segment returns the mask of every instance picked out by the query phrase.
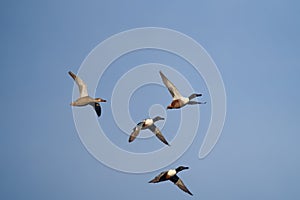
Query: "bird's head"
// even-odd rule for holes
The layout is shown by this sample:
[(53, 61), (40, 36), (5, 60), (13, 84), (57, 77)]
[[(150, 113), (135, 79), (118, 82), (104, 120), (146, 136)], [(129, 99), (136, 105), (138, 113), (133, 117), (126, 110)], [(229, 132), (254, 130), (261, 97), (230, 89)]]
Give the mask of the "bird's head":
[(154, 123), (155, 122), (160, 120), (164, 120), (164, 118), (159, 116), (155, 116), (157, 117), (153, 118)]
[(176, 168), (176, 172), (178, 172), (184, 170), (189, 169), (189, 167), (182, 166), (178, 166), (180, 167)]
[(96, 98), (94, 99), (98, 102), (106, 102), (106, 100), (100, 98)]

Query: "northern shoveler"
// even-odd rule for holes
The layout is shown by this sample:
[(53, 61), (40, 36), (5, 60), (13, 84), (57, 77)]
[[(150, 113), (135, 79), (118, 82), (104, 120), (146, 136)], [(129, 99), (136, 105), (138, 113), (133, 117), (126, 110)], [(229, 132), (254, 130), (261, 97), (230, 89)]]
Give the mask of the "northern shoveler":
[(101, 115), (101, 107), (99, 103), (97, 102), (106, 102), (106, 100), (99, 98), (93, 98), (88, 95), (87, 86), (83, 80), (70, 71), (69, 70), (69, 75), (73, 78), (78, 86), (80, 94), (80, 97), (75, 101), (70, 104), (72, 106), (84, 106), (89, 105), (93, 106), (96, 112), (98, 117), (102, 116)]
[(167, 171), (161, 172), (160, 174), (150, 181), (148, 182), (151, 183), (156, 183), (169, 180), (173, 182), (176, 185), (182, 190), (187, 193), (191, 195), (193, 195), (187, 188), (182, 181), (177, 175), (177, 173), (183, 170), (188, 169), (189, 169), (189, 167), (179, 166), (179, 167), (175, 169), (171, 169)]
[(202, 96), (202, 94), (198, 94), (196, 93), (192, 94), (188, 97), (183, 97), (173, 83), (167, 79), (167, 78), (160, 70), (160, 75), (164, 84), (168, 89), (173, 98), (173, 99), (170, 105), (167, 106), (167, 109), (178, 109), (188, 104), (190, 105), (199, 104), (206, 104), (206, 102), (201, 102), (191, 101), (192, 99)]
[(149, 129), (155, 134), (157, 138), (163, 142), (164, 144), (169, 145), (169, 144), (162, 134), (158, 127), (156, 127), (154, 123), (157, 121), (162, 120), (164, 120), (164, 118), (157, 116), (158, 117), (145, 119), (143, 121), (138, 123), (134, 129), (133, 127), (133, 132), (131, 134), (129, 138), (129, 142), (131, 142), (136, 138), (140, 131), (140, 130)]

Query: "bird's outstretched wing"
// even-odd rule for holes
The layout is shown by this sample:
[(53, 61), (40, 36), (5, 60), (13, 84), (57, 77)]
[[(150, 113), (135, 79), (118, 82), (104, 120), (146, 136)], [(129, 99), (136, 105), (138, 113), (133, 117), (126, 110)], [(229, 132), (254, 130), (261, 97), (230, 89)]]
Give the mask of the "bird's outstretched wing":
[(193, 195), (187, 188), (182, 181), (177, 175), (175, 175), (171, 177), (170, 180), (182, 190), (187, 193), (191, 195)]
[(80, 94), (80, 97), (83, 97), (88, 96), (87, 86), (84, 81), (77, 76), (73, 73), (70, 71), (68, 72), (69, 74), (74, 80), (78, 86)]
[(157, 183), (162, 181), (166, 181), (168, 179), (162, 179), (163, 175), (164, 177), (165, 175), (167, 172), (168, 171), (163, 171), (165, 172), (162, 172), (153, 179), (148, 182), (149, 183)]
[(160, 71), (161, 72), (159, 72), (163, 82), (168, 89), (174, 100), (175, 99), (179, 99), (181, 96), (182, 98), (182, 96), (178, 90), (172, 82), (168, 80), (166, 76)]
[(199, 104), (206, 104), (206, 102), (200, 102), (194, 101), (190, 101), (186, 104), (192, 105)]
[(102, 116), (101, 115), (101, 107), (99, 103), (91, 103), (93, 104), (89, 104), (93, 106), (95, 111), (96, 111), (98, 117)]
[(191, 100), (194, 99), (194, 98), (202, 96), (202, 94), (192, 93), (194, 94), (192, 94), (188, 97), (190, 101)]
[(141, 130), (144, 123), (145, 122), (141, 122), (137, 124), (135, 128), (133, 128), (133, 131), (130, 136), (128, 141), (131, 142), (137, 137), (140, 131)]
[(154, 124), (150, 126), (149, 129), (155, 134), (158, 139), (164, 143), (164, 144), (169, 145), (169, 144), (162, 134), (158, 127), (157, 128)]

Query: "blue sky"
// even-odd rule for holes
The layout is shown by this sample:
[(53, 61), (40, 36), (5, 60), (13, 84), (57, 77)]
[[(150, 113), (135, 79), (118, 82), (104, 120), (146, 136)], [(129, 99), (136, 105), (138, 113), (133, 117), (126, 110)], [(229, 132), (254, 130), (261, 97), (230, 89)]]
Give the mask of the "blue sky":
[[(300, 163), (299, 138), (299, 107), (300, 95), (297, 89), (299, 85), (300, 6), (298, 1), (232, 1), (191, 1), (187, 3), (176, 1), (171, 3), (156, 1), (147, 2), (137, 1), (124, 2), (120, 1), (20, 1), (1, 2), (0, 10), (1, 36), (0, 58), (1, 84), (0, 146), (0, 195), (1, 199), (125, 199), (134, 197), (146, 199), (163, 198), (187, 199), (191, 198), (170, 183), (151, 185), (146, 183), (161, 171), (157, 171), (144, 174), (133, 174), (118, 172), (102, 164), (86, 151), (78, 136), (74, 123), (71, 106), (73, 83), (67, 72), (71, 70), (77, 72), (81, 64), (90, 51), (102, 41), (114, 34), (133, 28), (152, 26), (170, 28), (181, 32), (191, 37), (203, 46), (211, 56), (221, 72), (227, 93), (227, 115), (225, 125), (220, 139), (212, 152), (203, 160), (198, 160), (198, 152), (209, 120), (210, 106), (201, 107), (201, 119), (203, 123), (192, 145), (182, 157), (164, 169), (175, 167), (182, 164), (191, 167), (179, 175), (197, 199), (299, 199)], [(100, 82), (96, 95), (109, 99), (110, 90), (114, 83), (110, 76), (119, 77), (133, 66), (150, 62), (164, 63), (181, 70), (186, 76), (193, 73), (184, 61), (166, 54), (155, 51), (143, 51), (130, 54), (121, 58), (114, 63), (105, 76), (107, 87)], [(146, 140), (135, 141), (131, 146), (123, 142), (127, 137), (117, 128), (112, 120), (109, 104), (103, 104), (103, 114), (99, 120), (106, 128), (114, 130), (114, 134), (107, 136), (117, 144), (132, 151), (143, 148), (161, 148), (160, 142), (151, 141), (154, 146), (146, 145)], [(144, 117), (148, 107), (144, 108), (142, 103), (137, 103), (134, 109), (134, 99), (131, 105), (133, 119), (137, 121)], [(208, 92), (200, 77), (192, 77), (191, 83), (197, 91), (203, 92), (204, 96), (201, 100), (209, 100)], [(151, 90), (159, 90), (161, 97), (170, 98), (165, 88), (144, 88)], [(137, 102), (142, 102), (143, 93), (139, 89), (134, 95)], [(169, 99), (161, 103), (165, 106)]]

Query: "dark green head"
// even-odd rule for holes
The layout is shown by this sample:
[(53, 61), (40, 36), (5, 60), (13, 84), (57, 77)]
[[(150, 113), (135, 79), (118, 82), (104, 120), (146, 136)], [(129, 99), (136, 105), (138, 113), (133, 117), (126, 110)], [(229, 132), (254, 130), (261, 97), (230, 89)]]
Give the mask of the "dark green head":
[(159, 116), (155, 116), (157, 117), (153, 118), (154, 123), (155, 122), (160, 120), (164, 120), (165, 119)]
[(179, 172), (183, 170), (189, 169), (189, 167), (181, 166), (180, 166), (176, 168), (176, 172)]

